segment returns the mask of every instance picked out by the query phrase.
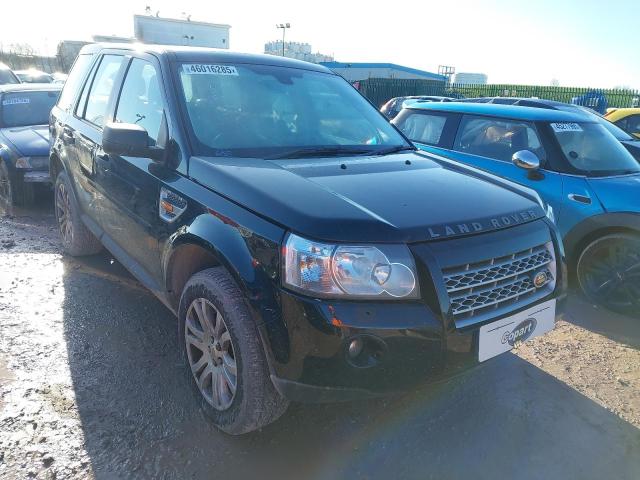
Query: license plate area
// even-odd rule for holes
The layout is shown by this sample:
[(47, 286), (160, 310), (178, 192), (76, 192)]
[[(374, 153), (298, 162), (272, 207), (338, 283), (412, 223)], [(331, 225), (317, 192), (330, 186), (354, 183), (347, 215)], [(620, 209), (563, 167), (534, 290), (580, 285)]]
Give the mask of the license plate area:
[(480, 327), (479, 338), (478, 361), (482, 362), (512, 349), (517, 343), (522, 342), (543, 334), (553, 329), (555, 324), (556, 300), (554, 299), (534, 306), (526, 310)]

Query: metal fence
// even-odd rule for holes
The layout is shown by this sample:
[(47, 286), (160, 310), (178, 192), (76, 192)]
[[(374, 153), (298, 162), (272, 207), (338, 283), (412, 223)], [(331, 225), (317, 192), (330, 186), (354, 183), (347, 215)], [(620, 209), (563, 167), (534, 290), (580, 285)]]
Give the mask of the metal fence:
[(400, 96), (423, 95), (450, 96), (458, 98), (487, 97), (518, 97), (547, 99), (570, 103), (572, 98), (582, 96), (592, 92), (597, 92), (605, 97), (609, 107), (640, 107), (640, 90), (624, 89), (600, 89), (546, 86), (509, 85), (490, 84), (486, 85), (446, 84), (442, 82), (426, 80), (382, 79), (373, 78), (356, 82), (356, 86), (362, 94), (379, 107), (391, 98)]
[(54, 56), (24, 55), (8, 52), (4, 52), (0, 51), (0, 62), (4, 63), (14, 70), (20, 70), (34, 68), (51, 73), (64, 70), (59, 58), (60, 57)]

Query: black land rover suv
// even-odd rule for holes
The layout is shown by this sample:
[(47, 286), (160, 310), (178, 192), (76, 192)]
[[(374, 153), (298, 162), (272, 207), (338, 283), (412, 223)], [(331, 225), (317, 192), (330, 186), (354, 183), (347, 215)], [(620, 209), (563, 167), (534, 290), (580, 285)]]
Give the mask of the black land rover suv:
[(65, 251), (72, 255), (94, 254), (104, 246), (180, 318), (178, 332), (188, 377), (205, 410), (220, 429), (237, 435), (270, 423), (284, 412), (289, 401), (334, 401), (410, 389), (419, 383), (450, 376), (506, 351), (518, 342), (553, 329), (557, 302), (565, 284), (562, 247), (556, 230), (536, 194), (487, 174), (415, 150), (411, 143), (348, 83), (322, 66), (282, 58), (179, 47), (92, 45), (82, 49), (51, 116), (51, 175), (55, 182), (55, 209)]

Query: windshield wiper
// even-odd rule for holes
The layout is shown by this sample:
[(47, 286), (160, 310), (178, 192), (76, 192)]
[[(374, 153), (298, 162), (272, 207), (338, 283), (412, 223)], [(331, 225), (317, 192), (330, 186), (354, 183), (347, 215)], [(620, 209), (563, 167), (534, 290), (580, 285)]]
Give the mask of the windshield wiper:
[(350, 148), (337, 146), (335, 147), (312, 147), (297, 149), (287, 152), (264, 157), (267, 160), (288, 159), (311, 157), (335, 156), (358, 155), (371, 154), (372, 150), (369, 148)]
[(395, 146), (375, 151), (371, 152), (372, 155), (384, 155), (401, 152), (402, 151), (415, 151), (416, 149), (415, 147), (407, 145), (397, 145), (399, 146)]

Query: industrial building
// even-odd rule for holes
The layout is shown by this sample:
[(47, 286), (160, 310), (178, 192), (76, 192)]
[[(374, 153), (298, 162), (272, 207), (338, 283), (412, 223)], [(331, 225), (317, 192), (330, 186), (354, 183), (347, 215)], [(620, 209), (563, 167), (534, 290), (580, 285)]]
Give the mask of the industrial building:
[(354, 63), (334, 62), (319, 62), (324, 66), (330, 69), (343, 77), (350, 82), (361, 81), (371, 78), (394, 79), (416, 79), (425, 80), (446, 81), (446, 77), (431, 72), (420, 70), (391, 63)]
[(488, 78), (486, 74), (482, 73), (469, 73), (461, 72), (455, 74), (455, 84), (465, 84), (472, 85), (470, 84), (482, 85), (487, 84)]

